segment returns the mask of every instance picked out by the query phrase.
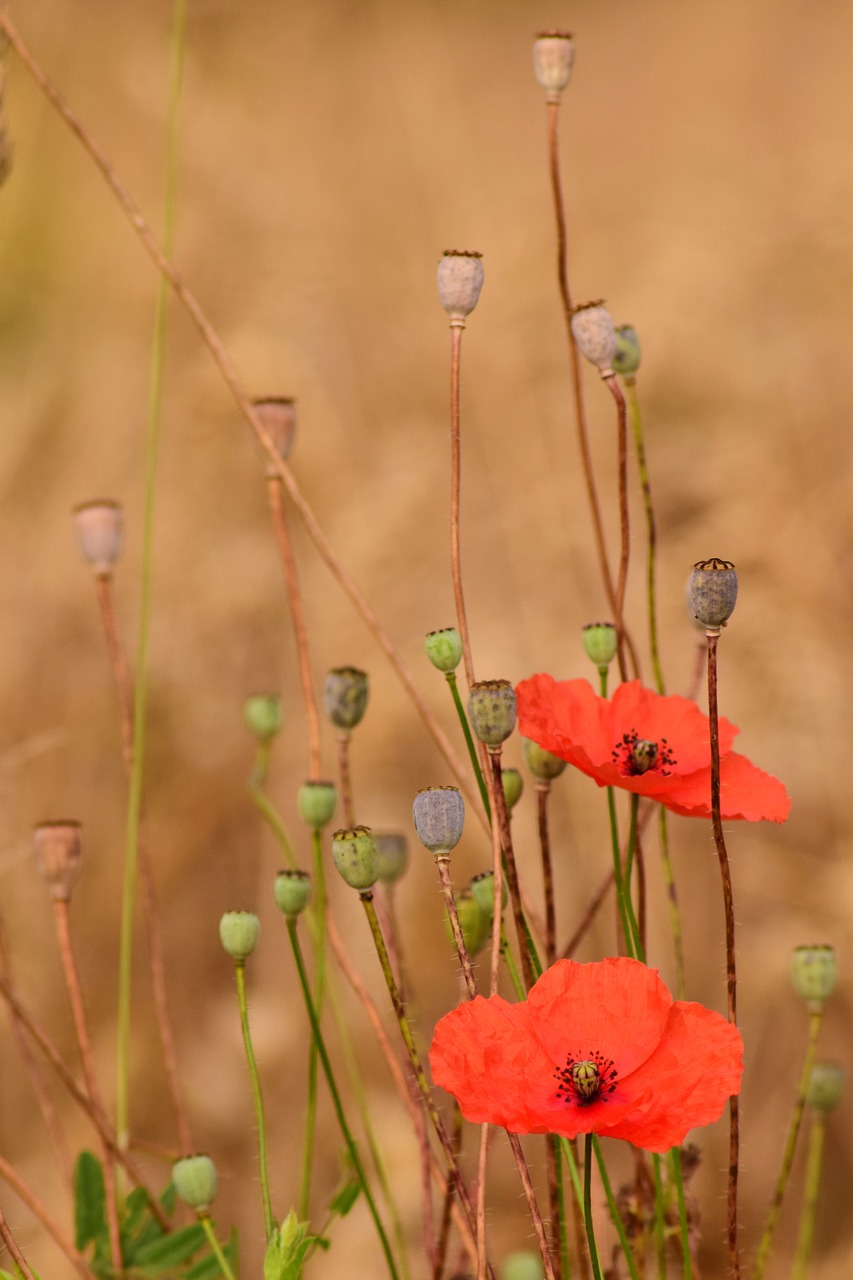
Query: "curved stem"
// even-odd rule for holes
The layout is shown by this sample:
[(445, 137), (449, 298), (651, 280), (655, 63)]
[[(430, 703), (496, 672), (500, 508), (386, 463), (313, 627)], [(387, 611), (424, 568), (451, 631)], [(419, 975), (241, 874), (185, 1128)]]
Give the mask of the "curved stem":
[(259, 1073), (253, 1047), (249, 1023), (245, 975), (245, 960), (236, 960), (234, 966), (242, 1032), (250, 1079), (258, 1133), (259, 1163), (259, 1170), (266, 1236), (267, 1241), (271, 1240), (275, 1225), (271, 1205), (268, 1170), (265, 1114)]
[(209, 1213), (204, 1212), (197, 1215), (198, 1219), (202, 1226), (213, 1254), (216, 1258), (222, 1273), (226, 1280), (235, 1280), (235, 1277), (213, 1228)]

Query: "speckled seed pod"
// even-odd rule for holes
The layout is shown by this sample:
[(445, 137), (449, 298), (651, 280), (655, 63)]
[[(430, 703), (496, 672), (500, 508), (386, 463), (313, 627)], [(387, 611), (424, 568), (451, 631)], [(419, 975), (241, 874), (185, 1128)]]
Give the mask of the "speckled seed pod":
[(434, 667), (445, 673), (455, 671), (462, 657), (463, 651), (462, 640), (456, 627), (450, 627), (430, 632), (426, 635), (425, 644), (427, 655)]
[(105, 577), (110, 576), (122, 550), (124, 526), (123, 510), (119, 503), (105, 499), (83, 503), (74, 508), (73, 514), (77, 543), (83, 559), (89, 564), (96, 576)]
[(512, 733), (516, 723), (516, 696), (511, 683), (506, 680), (490, 680), (477, 682), (471, 686), (468, 701), (468, 714), (471, 730), (478, 739), (491, 747), (499, 746)]
[(533, 51), (534, 70), (538, 83), (546, 91), (548, 102), (558, 102), (561, 94), (570, 81), (575, 55), (575, 45), (571, 34), (559, 31), (548, 31), (540, 34), (534, 42)]
[(260, 931), (260, 920), (253, 912), (232, 911), (224, 913), (220, 921), (220, 938), (224, 949), (235, 961), (242, 962), (252, 954), (258, 942)]
[(296, 411), (294, 399), (282, 397), (269, 397), (253, 400), (252, 406), (264, 429), (271, 439), (276, 451), (283, 460), (288, 460), (294, 443), (296, 427)]
[(612, 366), (615, 372), (623, 376), (633, 376), (640, 367), (641, 359), (641, 351), (639, 339), (635, 329), (629, 325), (616, 326), (615, 332), (617, 344)]
[(34, 833), (34, 846), (40, 873), (50, 889), (51, 897), (57, 901), (69, 901), (74, 887), (82, 871), (82, 850), (81, 827), (78, 822), (69, 820), (58, 820), (43, 823), (36, 827)]
[(334, 832), (332, 839), (332, 853), (336, 868), (346, 883), (351, 887), (361, 892), (367, 891), (375, 884), (378, 877), (378, 858), (374, 838), (370, 829), (363, 825)]
[(582, 627), (582, 642), (585, 654), (599, 669), (607, 668), (617, 653), (617, 634), (615, 625), (610, 622), (598, 622)]
[(274, 882), (273, 893), (276, 904), (286, 917), (292, 919), (298, 916), (307, 906), (310, 901), (313, 890), (311, 878), (307, 872), (297, 869), (285, 869), (278, 873)]
[(443, 254), (438, 267), (438, 290), (441, 303), (453, 322), (462, 322), (477, 304), (484, 278), (482, 255), (476, 252), (448, 250)]
[(823, 1004), (832, 993), (836, 985), (838, 970), (837, 954), (831, 945), (806, 945), (796, 947), (792, 954), (792, 979), (795, 990), (799, 996), (811, 1004)]
[(443, 786), (423, 789), (416, 794), (413, 804), (413, 816), (416, 832), (424, 847), (436, 854), (448, 854), (459, 842), (464, 827), (465, 809), (463, 798), (456, 787)]
[(615, 328), (611, 315), (602, 301), (597, 301), (583, 304), (574, 308), (571, 317), (571, 330), (578, 348), (582, 355), (605, 374), (611, 370), (617, 347)]
[(353, 667), (343, 667), (330, 670), (326, 677), (325, 692), (325, 699), (328, 716), (334, 725), (341, 730), (350, 731), (359, 724), (365, 714), (369, 695), (369, 681), (366, 673)]
[(337, 797), (335, 783), (328, 781), (308, 780), (300, 788), (297, 800), (300, 815), (305, 823), (313, 830), (319, 830), (328, 825), (335, 813)]
[(217, 1172), (214, 1164), (208, 1155), (200, 1154), (181, 1158), (172, 1165), (172, 1181), (178, 1196), (190, 1207), (198, 1212), (204, 1212), (210, 1208), (217, 1194)]
[(688, 589), (688, 602), (691, 616), (708, 630), (717, 631), (726, 624), (735, 607), (738, 591), (738, 582), (734, 564), (716, 557), (696, 563), (690, 577)]
[(403, 876), (408, 866), (408, 843), (404, 835), (395, 833), (376, 834), (375, 839), (378, 862), (378, 878), (382, 883), (389, 884), (395, 882)]
[[(491, 870), (476, 874), (470, 881), (470, 890), (472, 895), (478, 903), (482, 911), (491, 919), (493, 915), (494, 903), (494, 874)], [(508, 901), (508, 891), (506, 879), (502, 878), (501, 889), (502, 909), (506, 908)]]
[(519, 801), (523, 792), (523, 779), (521, 773), (516, 767), (502, 769), (502, 783), (507, 810), (511, 811)]
[(281, 729), (282, 719), (282, 701), (280, 695), (270, 694), (258, 694), (250, 697), (244, 705), (244, 715), (247, 726), (260, 743), (269, 743)]
[(839, 1064), (827, 1062), (816, 1062), (812, 1070), (807, 1090), (807, 1104), (815, 1110), (829, 1112), (839, 1105), (842, 1096), (845, 1077), (845, 1072)]
[(561, 775), (567, 767), (567, 762), (529, 739), (522, 739), (523, 751), (526, 765), (535, 778), (542, 781), (550, 781)]

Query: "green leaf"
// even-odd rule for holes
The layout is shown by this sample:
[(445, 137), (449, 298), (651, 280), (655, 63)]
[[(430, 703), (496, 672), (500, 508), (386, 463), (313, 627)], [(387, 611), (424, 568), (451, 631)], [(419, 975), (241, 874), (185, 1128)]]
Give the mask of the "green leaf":
[(157, 1275), (189, 1260), (205, 1243), (205, 1234), (202, 1226), (197, 1223), (190, 1226), (163, 1236), (139, 1249), (134, 1260), (134, 1265), (145, 1270), (149, 1275)]
[[(223, 1275), (217, 1257), (211, 1253), (194, 1264), (186, 1274), (186, 1280), (217, 1280)], [(225, 1256), (235, 1275), (238, 1273), (237, 1229), (232, 1229), (231, 1236), (227, 1244), (222, 1247)]]
[(360, 1180), (354, 1179), (346, 1184), (334, 1197), (329, 1205), (330, 1214), (344, 1217), (349, 1213), (359, 1196), (362, 1188)]
[(120, 1232), (123, 1258), (127, 1266), (132, 1266), (141, 1250), (154, 1241), (162, 1238), (165, 1233), (159, 1222), (153, 1215), (149, 1195), (143, 1187), (137, 1187), (132, 1190), (126, 1200), (126, 1213), (121, 1223)]
[(304, 1263), (316, 1245), (323, 1243), (320, 1238), (308, 1234), (308, 1224), (299, 1221), (295, 1212), (291, 1210), (279, 1229), (274, 1232), (267, 1249), (264, 1261), (263, 1280), (300, 1280)]
[(99, 1161), (90, 1151), (82, 1151), (79, 1155), (75, 1166), (74, 1183), (75, 1217), (75, 1244), (78, 1251), (83, 1251), (90, 1242), (97, 1241), (99, 1236), (108, 1235), (105, 1211), (105, 1191), (103, 1171)]

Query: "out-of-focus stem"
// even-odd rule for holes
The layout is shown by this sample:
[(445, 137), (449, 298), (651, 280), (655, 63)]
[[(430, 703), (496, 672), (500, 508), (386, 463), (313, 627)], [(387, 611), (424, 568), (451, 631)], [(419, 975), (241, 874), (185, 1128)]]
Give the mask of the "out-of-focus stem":
[(450, 509), (451, 564), (454, 599), (459, 632), (462, 643), (464, 668), (469, 689), (474, 683), (473, 665), (461, 571), (460, 523), (461, 453), (460, 400), (460, 363), (462, 332), (465, 326), (463, 318), (454, 318), (451, 322), (451, 503)]
[(500, 747), (489, 747), (488, 752), (493, 782), (493, 794), (491, 798), (498, 820), (501, 844), (503, 849), (510, 900), (513, 914), (525, 986), (529, 990), (535, 980), (529, 945), (529, 938), (523, 911), (511, 832), (503, 789)]
[[(433, 1246), (430, 1257), (433, 1280), (441, 1280), (445, 1262), (449, 1240), (449, 1231), (451, 1223), (451, 1211), (455, 1194), (455, 1185), (452, 1175), (448, 1175), (445, 1184), (438, 1242), (432, 1241)], [(460, 1151), (463, 1131), (463, 1118), (458, 1103), (454, 1101), (452, 1142), (458, 1157)]]
[(490, 816), (491, 811), (487, 787), (485, 783), (478, 753), (470, 729), (467, 716), (460, 697), (455, 671), (446, 672), (446, 679), (451, 691), (454, 703), (466, 743), (470, 760), (473, 768), (486, 814)]
[[(617, 1233), (630, 1275), (631, 1280), (640, 1280), (637, 1264), (619, 1211), (619, 1207), (613, 1192), (597, 1135), (586, 1135), (585, 1150), (585, 1170), (589, 1167), (591, 1147), (594, 1152), (612, 1221)], [(600, 1280), (600, 1273), (596, 1272), (594, 1259), (593, 1268), (596, 1280)], [(588, 1184), (585, 1180), (585, 1193)]]
[(226, 1280), (235, 1280), (234, 1274), (227, 1260), (214, 1230), (209, 1213), (205, 1212), (197, 1214), (198, 1220), (202, 1226), (213, 1254), (216, 1258), (222, 1273)]
[(18, 1174), (14, 1168), (0, 1154), (0, 1176), (9, 1186), (40, 1222), (62, 1252), (85, 1280), (98, 1280), (84, 1258), (66, 1237), (47, 1209), (28, 1185)]
[(676, 995), (679, 1000), (686, 999), (686, 986), (681, 916), (673, 868), (669, 852), (667, 810), (664, 805), (659, 805), (659, 830), (661, 865), (667, 894), (674, 954), (676, 981)]
[(510, 1144), (520, 1176), (542, 1259), (546, 1280), (556, 1280), (549, 1244), (527, 1165), (518, 1136), (514, 1133), (507, 1131)]
[(470, 959), (464, 940), (456, 906), (449, 870), (450, 854), (437, 854), (435, 860), (439, 875), (446, 910), (450, 921), (457, 953), (469, 998), (473, 999), (477, 994), (477, 987)]
[(551, 788), (550, 779), (538, 779), (536, 783), (538, 831), (543, 873), (546, 933), (545, 942), (547, 965), (553, 964), (556, 959), (556, 914), (553, 875), (548, 818), (548, 804)]
[(627, 478), (627, 419), (626, 402), (615, 375), (611, 373), (601, 375), (615, 401), (617, 412), (618, 446), (618, 472), (620, 527), (620, 560), (614, 602), (614, 620), (617, 636), (617, 658), (622, 680), (628, 678), (624, 650), (624, 610), (630, 551), (630, 529)]
[(690, 1243), (690, 1226), (688, 1217), (681, 1163), (681, 1148), (675, 1147), (669, 1153), (670, 1172), (673, 1183), (676, 1189), (680, 1233), (682, 1242), (682, 1263), (684, 1280), (692, 1280), (693, 1274), (693, 1267)]
[[(322, 1015), (326, 992), (328, 908), (321, 831), (316, 828), (312, 830), (312, 863), (314, 879), (314, 901), (312, 917), (315, 958), (314, 1005), (318, 1020)], [(310, 1220), (310, 1193), (316, 1132), (318, 1057), (317, 1044), (312, 1036), (309, 1047), (307, 1096), (299, 1206), (299, 1216), (302, 1221)]]
[(583, 1197), (584, 1211), (584, 1217), (590, 1258), (594, 1280), (602, 1280), (602, 1276), (594, 1230), (591, 1205), (592, 1159), (592, 1148), (593, 1134), (585, 1134), (584, 1169), (584, 1193)]
[(37, 1280), (30, 1268), (13, 1235), (1, 1207), (0, 1208), (0, 1238), (8, 1250), (24, 1280)]
[(816, 1109), (813, 1115), (810, 1135), (803, 1207), (791, 1280), (806, 1280), (813, 1243), (819, 1194), (826, 1126), (826, 1112)]
[(646, 461), (641, 410), (634, 376), (628, 376), (623, 380), (634, 439), (646, 521), (647, 537), (647, 599), (650, 651), (656, 690), (661, 694), (665, 693), (665, 688), (659, 652), (656, 595), (656, 525), (648, 469)]
[(546, 1175), (548, 1194), (549, 1220), (548, 1243), (555, 1280), (562, 1280), (567, 1241), (565, 1216), (562, 1192), (562, 1172), (559, 1145), (556, 1135), (545, 1135)]
[(336, 735), (340, 787), (344, 816), (347, 827), (353, 827), (355, 823), (355, 817), (350, 766), (349, 748), (351, 737), (350, 731), (340, 729)]
[(246, 990), (245, 967), (245, 960), (236, 959), (234, 964), (240, 1019), (253, 1099), (258, 1137), (259, 1161), (259, 1178), (261, 1187), (266, 1239), (270, 1240), (275, 1229), (275, 1221), (272, 1213), (268, 1169), (265, 1113), (259, 1073), (250, 1031)]

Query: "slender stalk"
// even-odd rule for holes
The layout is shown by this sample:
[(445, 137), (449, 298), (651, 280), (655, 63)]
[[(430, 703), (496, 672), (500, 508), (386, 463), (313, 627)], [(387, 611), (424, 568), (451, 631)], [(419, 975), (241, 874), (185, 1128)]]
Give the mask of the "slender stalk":
[[(447, 1176), (445, 1183), (438, 1241), (431, 1240), (432, 1248), (428, 1253), (433, 1280), (441, 1280), (449, 1242), (449, 1233), (451, 1222), (451, 1210), (455, 1195), (455, 1184), (452, 1175)], [(463, 1117), (458, 1104), (454, 1099), (452, 1143), (458, 1159), (461, 1148), (463, 1129)]]
[(208, 1212), (201, 1212), (197, 1217), (203, 1228), (212, 1252), (216, 1258), (222, 1273), (226, 1280), (235, 1280), (235, 1277), (217, 1237)]
[(667, 811), (665, 805), (659, 805), (659, 831), (661, 866), (668, 899), (671, 932), (672, 936), (676, 979), (676, 995), (679, 1000), (686, 999), (686, 987), (682, 924), (676, 884), (672, 862), (669, 851)]
[[(312, 862), (314, 877), (314, 902), (312, 914), (312, 933), (315, 955), (314, 1006), (319, 1020), (321, 1016), (326, 995), (328, 906), (321, 830), (314, 828), (312, 832)], [(309, 1045), (307, 1094), (303, 1156), (299, 1203), (299, 1215), (301, 1220), (307, 1221), (310, 1213), (310, 1190), (316, 1129), (318, 1052), (313, 1036)]]
[(665, 1194), (662, 1173), (660, 1154), (654, 1153), (652, 1157), (655, 1193), (654, 1237), (658, 1276), (658, 1280), (666, 1280)]
[(545, 904), (546, 936), (545, 940), (546, 960), (548, 965), (553, 964), (557, 958), (556, 943), (556, 913), (548, 815), (548, 802), (551, 790), (550, 779), (538, 779), (536, 785), (538, 832), (543, 874), (543, 881)]
[(620, 560), (615, 594), (614, 615), (617, 637), (617, 657), (621, 678), (625, 681), (627, 674), (624, 653), (624, 613), (630, 551), (630, 532), (627, 475), (627, 421), (626, 402), (615, 376), (612, 372), (601, 375), (614, 399), (617, 411), (619, 504), (620, 522)]
[(462, 334), (465, 326), (464, 320), (456, 318), (451, 321), (451, 501), (450, 511), (451, 564), (454, 600), (459, 632), (462, 643), (464, 668), (469, 689), (474, 684), (474, 674), (470, 640), (461, 573), (460, 517), (461, 460), (460, 397), (460, 363)]
[(0, 1208), (0, 1238), (8, 1250), (24, 1280), (37, 1280), (26, 1260), (17, 1243), (1, 1207)]
[(518, 1169), (534, 1228), (545, 1272), (546, 1280), (556, 1280), (549, 1244), (527, 1165), (518, 1135), (507, 1130), (510, 1144)]
[(341, 797), (346, 825), (351, 828), (355, 825), (355, 816), (350, 768), (349, 747), (351, 736), (350, 732), (346, 730), (339, 730), (336, 736)]
[(533, 985), (535, 978), (530, 952), (529, 937), (523, 911), (511, 832), (502, 784), (501, 747), (489, 747), (488, 752), (493, 782), (493, 794), (492, 799), (499, 824), (500, 840), (503, 850), (510, 900), (514, 919), (524, 981), (528, 990)]
[(586, 1136), (586, 1143), (585, 1166), (589, 1163), (589, 1149), (591, 1145), (595, 1155), (611, 1218), (619, 1240), (628, 1268), (631, 1280), (639, 1280), (639, 1272), (611, 1185), (597, 1136), (592, 1134)]
[(642, 418), (634, 375), (625, 377), (624, 383), (628, 408), (634, 439), (646, 521), (647, 543), (647, 602), (650, 650), (655, 686), (658, 693), (666, 693), (659, 652), (656, 589), (656, 548), (657, 540), (656, 527), (649, 475), (645, 453)]
[(585, 1134), (584, 1153), (584, 1189), (583, 1196), (584, 1216), (589, 1252), (594, 1280), (602, 1280), (601, 1267), (595, 1237), (591, 1206), (592, 1156), (592, 1148), (593, 1134)]
[(288, 867), (292, 869), (296, 866), (296, 858), (292, 844), (281, 816), (264, 791), (264, 786), (268, 771), (270, 747), (267, 743), (258, 744), (255, 761), (248, 785), (252, 801), (270, 828)]
[(485, 783), (478, 753), (470, 729), (467, 716), (460, 697), (455, 670), (444, 674), (451, 691), (456, 710), (464, 736), (469, 756), (485, 811), (487, 816), (491, 813), (488, 791)]
[(0, 1176), (12, 1189), (18, 1197), (31, 1211), (54, 1241), (65, 1256), (85, 1280), (98, 1280), (84, 1258), (65, 1236), (62, 1230), (45, 1206), (29, 1186), (18, 1174), (12, 1166), (0, 1154)]
[(676, 1190), (680, 1232), (682, 1243), (682, 1261), (684, 1280), (692, 1280), (693, 1274), (692, 1256), (690, 1246), (690, 1227), (685, 1196), (681, 1162), (681, 1149), (676, 1147), (670, 1151), (669, 1156), (671, 1177)]
[(508, 974), (517, 998), (522, 1001), (525, 997), (526, 991), (513, 956), (502, 921), (499, 932), (500, 946), (500, 953), (506, 965)]
[(259, 1072), (253, 1046), (249, 1024), (245, 972), (245, 960), (236, 959), (234, 963), (235, 976), (241, 1026), (253, 1098), (258, 1138), (259, 1160), (259, 1174), (263, 1207), (266, 1239), (270, 1240), (275, 1229), (275, 1221), (272, 1213), (268, 1169), (265, 1113)]
[[(645, 947), (642, 928), (634, 911), (631, 889), (632, 870), (635, 860), (640, 867), (640, 849), (638, 831), (639, 796), (632, 793), (630, 801), (630, 821), (623, 884), (626, 901), (626, 910), (631, 928), (635, 958), (645, 962)], [(642, 895), (640, 899), (640, 912), (644, 916), (644, 886), (642, 886)]]
[[(711, 803), (713, 831), (721, 872), (725, 917), (728, 1020), (735, 1026), (737, 1021), (737, 989), (735, 943), (735, 922), (731, 873), (722, 825), (720, 797), (720, 761), (717, 686), (717, 651), (719, 634), (707, 633), (708, 649), (708, 689), (711, 762)], [(734, 1095), (730, 1100), (730, 1137), (727, 1206), (727, 1233), (729, 1272), (732, 1280), (739, 1280), (740, 1270), (737, 1211), (738, 1197), (739, 1133), (738, 1096)]]
[(826, 1112), (816, 1109), (813, 1114), (809, 1143), (804, 1199), (794, 1262), (791, 1274), (791, 1280), (806, 1280), (813, 1243), (820, 1187), (820, 1183), (826, 1127)]
[(482, 1123), (480, 1130), (480, 1140), (478, 1153), (476, 1218), (477, 1260), (477, 1280), (485, 1280), (487, 1269), (486, 1204), (487, 1169), (490, 1128), (489, 1123)]
[(446, 910), (450, 921), (458, 957), (462, 971), (469, 999), (474, 999), (478, 992), (471, 962), (465, 943), (460, 924), (449, 872), (450, 855), (438, 853), (435, 857)]
[(562, 1171), (560, 1159), (559, 1145), (555, 1135), (545, 1135), (546, 1174), (549, 1212), (548, 1244), (555, 1280), (562, 1280), (567, 1252), (567, 1240), (563, 1198), (562, 1193)]
[(627, 954), (635, 958), (634, 937), (629, 915), (630, 897), (626, 890), (622, 867), (622, 859), (615, 803), (614, 788), (607, 787), (607, 797), (611, 836), (611, 848), (613, 860), (613, 876), (616, 889), (616, 898), (618, 917)]

